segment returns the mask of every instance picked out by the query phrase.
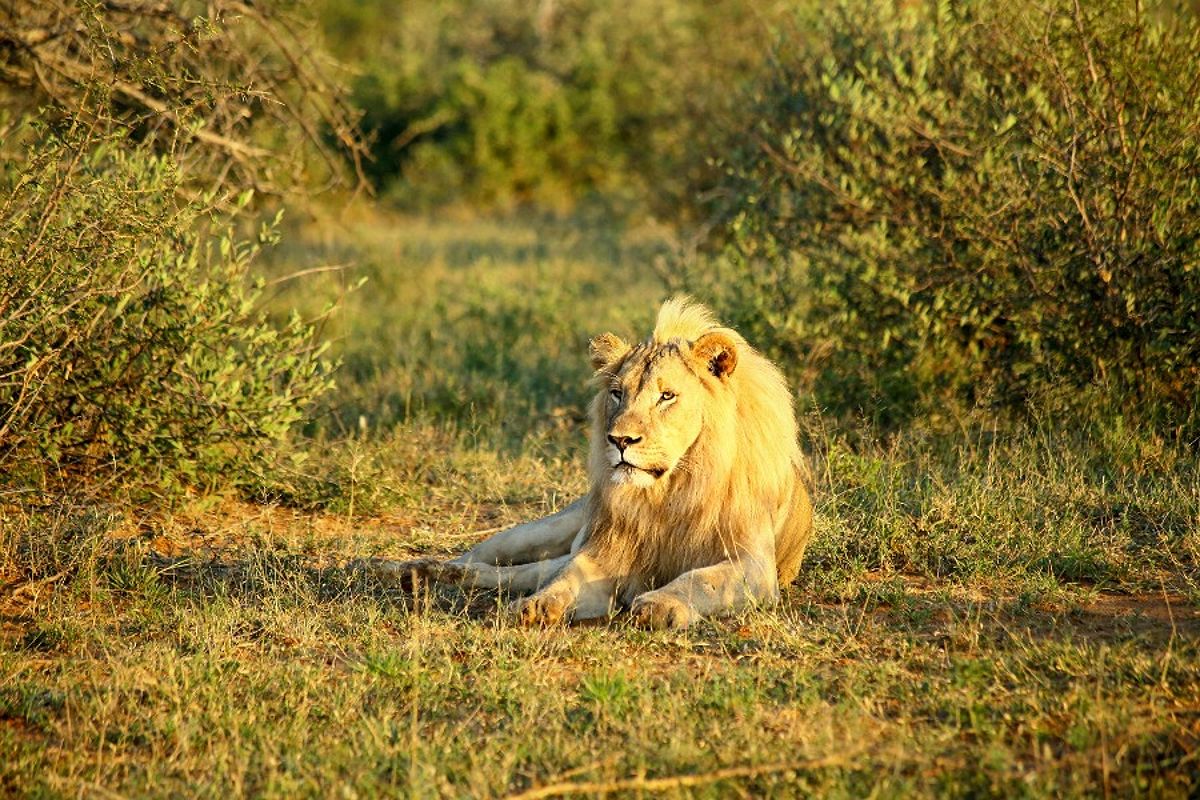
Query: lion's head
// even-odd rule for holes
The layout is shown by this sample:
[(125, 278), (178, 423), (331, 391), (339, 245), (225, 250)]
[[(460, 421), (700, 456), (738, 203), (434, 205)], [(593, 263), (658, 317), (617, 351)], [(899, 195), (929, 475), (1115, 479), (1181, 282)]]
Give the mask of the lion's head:
[(725, 391), (722, 383), (729, 380), (737, 365), (738, 344), (732, 331), (712, 330), (702, 334), (693, 341), (675, 336), (661, 340), (655, 338), (632, 347), (610, 333), (594, 339), (591, 348), (593, 366), (597, 369), (601, 384), (593, 412), (603, 427), (603, 438), (595, 443), (603, 452), (603, 466), (609, 468), (608, 477), (613, 484), (647, 488), (670, 478), (700, 436)]
[(681, 296), (663, 303), (650, 339), (631, 345), (609, 332), (592, 339), (590, 350), (598, 390), (591, 407), (592, 423), (590, 474), (593, 484), (606, 483), (621, 490), (680, 490), (686, 485), (716, 490), (738, 470), (755, 476), (755, 484), (771, 491), (790, 479), (800, 458), (791, 396), (782, 373), (732, 329), (720, 325), (706, 308)]

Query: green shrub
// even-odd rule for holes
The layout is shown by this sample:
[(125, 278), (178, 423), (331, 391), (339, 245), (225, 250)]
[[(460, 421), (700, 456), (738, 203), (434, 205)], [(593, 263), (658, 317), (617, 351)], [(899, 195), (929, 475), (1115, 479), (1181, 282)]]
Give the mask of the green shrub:
[[(365, 149), (356, 127), (357, 113), (346, 105), (337, 79), (343, 74), (316, 45), (309, 22), (309, 0), (257, 3), (234, 0), (172, 0), (168, 3), (11, 0), (0, 5), (0, 119), (9, 120), (34, 111), (58, 123), (81, 118), (99, 130), (131, 130), (141, 145), (160, 153), (170, 153), (191, 186), (216, 190), (254, 186), (258, 192), (288, 192), (357, 180)], [(5, 151), (3, 158), (19, 158), (19, 151)]]
[[(157, 485), (158, 492), (219, 477), (236, 480), (239, 470), (262, 462), (311, 400), (330, 384), (311, 326), (295, 318), (279, 329), (267, 323), (257, 308), (263, 286), (249, 286), (246, 272), (259, 244), (204, 232), (213, 228), (201, 201), (179, 201), (180, 181), (169, 159), (152, 156), (126, 139), (91, 136), (74, 127), (58, 134), (44, 127), (36, 132), (24, 163), (7, 165), (0, 191), (0, 471), (6, 481), (45, 486), (87, 475), (94, 483)], [(268, 225), (260, 236), (274, 236)]]
[(373, 159), (365, 168), (388, 200), (411, 210), (456, 203), (504, 211), (523, 204), (559, 210), (595, 197), (620, 210), (647, 206), (673, 211), (684, 203), (692, 186), (705, 184), (708, 174), (704, 141), (709, 119), (728, 110), (731, 83), (743, 65), (761, 57), (756, 34), (775, 4), (765, 3), (751, 16), (740, 1), (640, 0), (618, 4), (589, 0), (531, 3), (520, 0), (417, 0), (399, 5), (385, 0), (318, 0), (317, 7), (331, 49), (360, 71), (353, 85), (353, 103), (364, 110), (362, 127), (373, 139)]
[(1131, 1), (888, 4), (843, 0), (798, 26), (757, 90), (743, 147), (726, 158), (732, 222), (728, 260), (687, 276), (692, 289), (716, 297), (728, 315), (811, 383), (821, 404), (839, 410), (867, 409), (886, 422), (947, 398), (1019, 404), (1051, 387), (1098, 386), (1141, 407), (1165, 409), (1175, 422), (1193, 416), (1200, 383), (1200, 231), (1200, 30), (1190, 13), (1147, 12)]

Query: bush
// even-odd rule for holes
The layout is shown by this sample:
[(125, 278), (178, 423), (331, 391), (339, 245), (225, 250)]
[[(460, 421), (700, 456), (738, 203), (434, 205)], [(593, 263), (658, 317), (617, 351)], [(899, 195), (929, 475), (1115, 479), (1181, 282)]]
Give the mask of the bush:
[(259, 191), (280, 192), (344, 181), (346, 161), (358, 170), (364, 149), (355, 125), (358, 114), (345, 104), (336, 78), (341, 74), (314, 42), (307, 19), (308, 0), (256, 3), (239, 0), (173, 0), (169, 2), (46, 2), (42, 0), (10, 0), (0, 6), (0, 108), (14, 116), (37, 110), (48, 120), (84, 119), (101, 130), (127, 130), (158, 153), (170, 153), (190, 184), (207, 189), (252, 186)]
[[(294, 318), (280, 329), (269, 325), (257, 309), (263, 286), (249, 286), (246, 272), (259, 244), (203, 232), (213, 228), (201, 202), (177, 200), (181, 185), (171, 162), (118, 137), (94, 137), (77, 127), (57, 133), (41, 127), (23, 165), (8, 164), (0, 191), (0, 473), (9, 483), (61, 484), (83, 476), (116, 484), (155, 485), (157, 492), (218, 477), (237, 479), (238, 471), (261, 463), (313, 398), (330, 385), (311, 326)], [(272, 228), (264, 227), (261, 239), (271, 239)]]
[(456, 203), (504, 211), (523, 204), (564, 211), (582, 200), (598, 198), (622, 211), (651, 205), (660, 210), (677, 211), (693, 187), (709, 180), (704, 141), (708, 120), (729, 110), (729, 85), (744, 64), (761, 58), (756, 34), (763, 18), (775, 13), (769, 3), (751, 16), (740, 1), (640, 0), (616, 5), (595, 0), (530, 3), (519, 0), (418, 0), (398, 6), (383, 0), (320, 0), (317, 5), (329, 43), (340, 58), (361, 70), (353, 86), (353, 101), (366, 112), (361, 127), (374, 138), (368, 174), (389, 200), (408, 209), (422, 209)]
[(807, 33), (786, 40), (757, 92), (744, 146), (726, 158), (731, 225), (729, 257), (723, 264), (687, 275), (692, 289), (716, 296), (731, 318), (810, 381), (821, 404), (839, 410), (866, 409), (885, 422), (950, 398), (1018, 405), (1053, 386), (1101, 386), (1113, 395), (1167, 411), (1175, 422), (1194, 416), (1200, 381), (1200, 72), (1200, 29), (1189, 13), (1146, 13), (1137, 2), (883, 3), (843, 0), (797, 28)]

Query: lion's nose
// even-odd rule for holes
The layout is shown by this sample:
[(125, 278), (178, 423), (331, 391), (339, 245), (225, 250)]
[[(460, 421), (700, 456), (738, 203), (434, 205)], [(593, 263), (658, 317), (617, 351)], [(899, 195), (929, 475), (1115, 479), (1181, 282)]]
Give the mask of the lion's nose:
[(622, 452), (631, 445), (641, 441), (642, 436), (619, 436), (611, 434), (606, 438)]

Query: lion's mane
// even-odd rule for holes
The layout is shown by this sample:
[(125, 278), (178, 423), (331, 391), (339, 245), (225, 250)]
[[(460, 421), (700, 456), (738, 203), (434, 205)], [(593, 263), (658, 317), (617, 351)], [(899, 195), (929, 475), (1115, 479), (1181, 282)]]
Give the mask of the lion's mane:
[(625, 491), (611, 484), (605, 453), (607, 391), (603, 380), (591, 407), (589, 538), (616, 563), (629, 565), (630, 577), (661, 586), (689, 569), (716, 563), (747, 550), (743, 537), (774, 536), (777, 574), (781, 586), (794, 580), (811, 533), (812, 510), (806, 485), (808, 473), (800, 448), (792, 398), (782, 372), (731, 329), (720, 326), (707, 309), (684, 298), (675, 298), (661, 307), (651, 340), (631, 349), (607, 374), (617, 371), (627, 359), (655, 357), (656, 346), (674, 343), (683, 348), (708, 333), (718, 332), (734, 342), (737, 348), (737, 368), (710, 393), (704, 405), (702, 431), (677, 468), (660, 485), (644, 491)]

